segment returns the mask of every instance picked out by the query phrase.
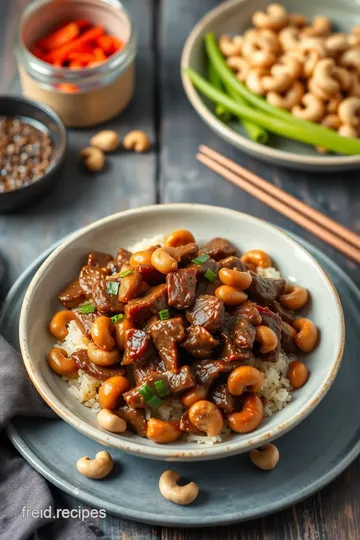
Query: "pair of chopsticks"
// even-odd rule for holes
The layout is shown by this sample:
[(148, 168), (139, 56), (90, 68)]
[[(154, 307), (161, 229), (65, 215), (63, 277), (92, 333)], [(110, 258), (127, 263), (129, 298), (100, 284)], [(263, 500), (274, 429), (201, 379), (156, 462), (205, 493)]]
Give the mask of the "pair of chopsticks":
[(204, 145), (200, 145), (196, 159), (204, 165), (265, 204), (277, 211), (353, 260), (360, 264), (360, 235), (355, 233), (291, 195), (217, 152)]

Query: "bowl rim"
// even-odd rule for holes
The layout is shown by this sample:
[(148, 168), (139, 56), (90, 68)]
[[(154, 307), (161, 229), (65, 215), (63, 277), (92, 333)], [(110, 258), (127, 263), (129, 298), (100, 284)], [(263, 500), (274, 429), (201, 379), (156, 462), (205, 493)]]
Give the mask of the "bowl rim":
[[(46, 259), (34, 276), (27, 290), (22, 304), (19, 322), (19, 343), (24, 364), (30, 378), (38, 392), (48, 405), (55, 411), (57, 415), (85, 435), (107, 446), (113, 447), (140, 456), (153, 459), (188, 461), (222, 458), (244, 452), (273, 440), (286, 433), (307, 417), (323, 399), (330, 388), (340, 367), (344, 350), (345, 336), (345, 322), (341, 302), (335, 287), (330, 278), (313, 256), (300, 244), (288, 234), (276, 226), (258, 218), (245, 213), (222, 207), (192, 203), (172, 203), (160, 205), (149, 205), (116, 213), (96, 221), (76, 231), (67, 237)], [(317, 391), (301, 409), (287, 420), (261, 435), (256, 435), (256, 431), (241, 439), (233, 439), (226, 443), (221, 443), (217, 445), (199, 445), (199, 449), (186, 449), (186, 442), (184, 448), (170, 449), (165, 446), (152, 447), (143, 445), (139, 442), (123, 439), (113, 434), (92, 426), (86, 421), (81, 419), (63, 403), (59, 400), (47, 385), (43, 386), (31, 358), (27, 336), (28, 313), (33, 294), (44, 271), (48, 269), (60, 253), (70, 246), (73, 242), (92, 230), (114, 221), (139, 214), (150, 214), (166, 212), (170, 209), (179, 210), (191, 208), (194, 210), (217, 211), (219, 218), (222, 213), (226, 216), (243, 216), (247, 219), (258, 222), (297, 246), (316, 266), (323, 279), (327, 282), (335, 300), (340, 318), (339, 341), (331, 371), (326, 379), (322, 382)]]
[(216, 132), (228, 142), (239, 148), (248, 151), (250, 154), (258, 156), (261, 154), (261, 159), (265, 159), (269, 161), (275, 159), (287, 166), (291, 164), (306, 165), (316, 167), (327, 166), (325, 167), (338, 166), (360, 165), (360, 156), (331, 156), (321, 155), (317, 156), (303, 155), (270, 147), (265, 144), (261, 144), (253, 141), (232, 129), (217, 118), (204, 103), (184, 69), (191, 67), (190, 63), (193, 47), (195, 42), (204, 31), (204, 27), (217, 19), (220, 15), (252, 0), (227, 0), (209, 11), (198, 21), (191, 31), (186, 40), (182, 51), (180, 64), (181, 78), (184, 90), (190, 102), (196, 111), (205, 122)]
[[(30, 105), (33, 109), (37, 109), (43, 112), (54, 121), (59, 129), (60, 137), (59, 143), (54, 145), (58, 150), (58, 155), (56, 159), (53, 163), (38, 180), (29, 184), (10, 191), (5, 191), (0, 193), (0, 197), (10, 197), (14, 194), (22, 193), (26, 194), (26, 190), (30, 190), (37, 186), (44, 183), (54, 175), (64, 161), (68, 142), (68, 137), (65, 125), (61, 118), (56, 111), (49, 106), (31, 99), (25, 97), (21, 95), (1, 94), (0, 97), (0, 104), (3, 102), (12, 102), (16, 104), (25, 104)], [(17, 116), (15, 115), (10, 115), (2, 114), (2, 116)], [(26, 118), (34, 119), (29, 114)], [(43, 124), (46, 128), (47, 126), (41, 122), (38, 123)], [(22, 117), (25, 115), (18, 114)]]

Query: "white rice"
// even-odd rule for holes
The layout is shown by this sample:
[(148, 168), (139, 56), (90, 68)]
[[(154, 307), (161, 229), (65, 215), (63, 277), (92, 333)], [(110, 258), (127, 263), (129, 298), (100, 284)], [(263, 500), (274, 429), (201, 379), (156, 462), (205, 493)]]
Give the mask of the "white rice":
[[(292, 397), (291, 392), (292, 388), (286, 376), (289, 364), (294, 358), (287, 356), (282, 350), (276, 363), (267, 362), (257, 359), (249, 363), (264, 373), (265, 379), (259, 395), (265, 398), (264, 415), (268, 417), (287, 406)], [(79, 369), (76, 378), (62, 377), (69, 385), (68, 391), (73, 397), (96, 413), (101, 409), (98, 400), (98, 390), (102, 383)], [(71, 321), (68, 326), (68, 335), (63, 342), (58, 342), (53, 346), (63, 348), (69, 355), (81, 349), (87, 349), (89, 341), (82, 333), (75, 321)], [(180, 419), (185, 407), (177, 400), (168, 400), (154, 412), (146, 407), (145, 412), (147, 420), (153, 416), (167, 421)], [(214, 437), (184, 434), (183, 437), (185, 441), (201, 444), (211, 445), (229, 440), (232, 433), (229, 427), (225, 424), (221, 434)], [(157, 244), (164, 245), (164, 235), (158, 235), (151, 238), (145, 238), (126, 249), (133, 252), (144, 250)], [(257, 273), (265, 278), (281, 279), (280, 272), (275, 268), (263, 268), (257, 267)]]

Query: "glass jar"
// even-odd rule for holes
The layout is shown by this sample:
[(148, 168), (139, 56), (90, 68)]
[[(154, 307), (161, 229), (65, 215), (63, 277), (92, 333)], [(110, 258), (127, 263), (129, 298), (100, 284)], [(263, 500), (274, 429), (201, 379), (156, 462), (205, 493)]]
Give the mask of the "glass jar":
[[(131, 20), (121, 3), (116, 0), (37, 0), (29, 5), (21, 17), (17, 35), (16, 56), (23, 94), (30, 98), (48, 105), (58, 113), (68, 127), (88, 127), (104, 122), (121, 112), (133, 97), (135, 77), (134, 62), (136, 54), (136, 40)], [(119, 38), (125, 45), (120, 51), (112, 55), (104, 62), (98, 65), (75, 70), (64, 67), (56, 67), (37, 58), (30, 51), (35, 42), (53, 30), (55, 20), (57, 28), (63, 23), (84, 18), (96, 25), (103, 26), (107, 32)]]

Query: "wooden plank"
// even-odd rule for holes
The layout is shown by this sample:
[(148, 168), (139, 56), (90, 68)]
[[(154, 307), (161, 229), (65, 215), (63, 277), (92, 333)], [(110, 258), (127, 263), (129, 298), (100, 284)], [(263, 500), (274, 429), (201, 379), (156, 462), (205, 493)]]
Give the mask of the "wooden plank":
[(236, 161), (338, 221), (360, 233), (360, 185), (357, 181), (358, 172), (350, 172), (330, 174), (309, 173), (305, 171), (292, 171), (273, 166), (246, 155), (223, 141), (201, 120), (188, 101), (181, 83), (179, 68), (180, 53), (188, 35), (195, 24), (209, 9), (218, 4), (218, 0), (184, 0), (180, 2), (176, 0), (164, 0), (162, 5), (161, 76), (161, 123), (160, 182), (161, 202), (195, 202), (218, 205), (235, 209), (257, 216), (290, 230), (316, 245), (349, 273), (354, 280), (359, 284), (358, 266), (290, 221), (230, 184), (195, 161), (195, 155), (199, 144), (204, 143)]
[[(11, 214), (0, 216), (0, 252), (5, 259), (8, 269), (7, 275), (2, 285), (3, 294), (14, 280), (29, 264), (38, 255), (57, 240), (71, 232), (102, 217), (129, 208), (155, 203), (155, 174), (156, 156), (154, 152), (141, 155), (119, 151), (109, 157), (106, 169), (97, 175), (86, 172), (79, 160), (79, 153), (82, 147), (87, 145), (90, 137), (102, 128), (84, 130), (69, 130), (69, 147), (64, 171), (61, 179), (49, 196), (30, 207)], [(148, 133), (154, 142), (155, 137), (153, 126), (153, 101), (152, 4), (141, 0), (128, 0), (124, 2), (136, 21), (138, 45), (136, 94), (134, 99), (127, 110), (117, 118), (107, 123), (106, 128), (115, 130), (122, 136), (132, 129), (142, 129)], [(19, 90), (15, 64), (12, 51), (19, 13), (29, 1), (15, 0), (11, 2), (0, 2), (0, 40), (5, 54), (1, 54), (0, 65), (2, 76), (0, 82), (0, 93), (13, 93)]]

